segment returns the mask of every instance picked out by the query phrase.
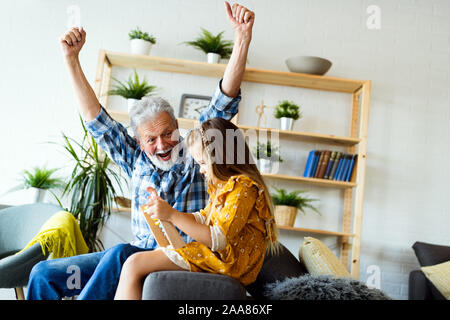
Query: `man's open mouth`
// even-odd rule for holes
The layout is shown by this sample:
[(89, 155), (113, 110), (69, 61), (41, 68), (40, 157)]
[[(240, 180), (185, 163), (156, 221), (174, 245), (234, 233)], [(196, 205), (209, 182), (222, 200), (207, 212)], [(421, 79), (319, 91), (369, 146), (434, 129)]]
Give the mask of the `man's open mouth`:
[(171, 150), (159, 152), (155, 155), (159, 156), (157, 157), (163, 161), (168, 161), (171, 157), (171, 153), (172, 149), (169, 149)]

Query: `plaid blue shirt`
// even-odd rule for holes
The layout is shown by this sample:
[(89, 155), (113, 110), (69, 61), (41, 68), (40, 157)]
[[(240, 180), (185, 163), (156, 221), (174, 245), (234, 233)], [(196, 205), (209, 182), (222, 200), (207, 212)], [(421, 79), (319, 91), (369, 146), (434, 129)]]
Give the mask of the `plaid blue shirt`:
[[(182, 212), (195, 212), (206, 207), (208, 199), (207, 187), (198, 165), (190, 155), (186, 154), (184, 160), (176, 163), (170, 171), (158, 170), (147, 156), (139, 147), (135, 139), (128, 134), (125, 127), (111, 118), (111, 117), (102, 106), (100, 113), (95, 119), (85, 124), (88, 131), (98, 144), (105, 150), (112, 160), (122, 168), (130, 178), (132, 203), (131, 218), (131, 226), (134, 237), (132, 244), (143, 248), (157, 248), (157, 243), (139, 207), (148, 201), (146, 188), (150, 186), (156, 189), (159, 195), (169, 203), (175, 209)], [(229, 120), (237, 113), (241, 96), (240, 91), (236, 98), (227, 97), (221, 90), (221, 79), (207, 108), (203, 111), (200, 117), (201, 122), (214, 117), (220, 117)], [(189, 236), (179, 231), (186, 242), (193, 241)]]

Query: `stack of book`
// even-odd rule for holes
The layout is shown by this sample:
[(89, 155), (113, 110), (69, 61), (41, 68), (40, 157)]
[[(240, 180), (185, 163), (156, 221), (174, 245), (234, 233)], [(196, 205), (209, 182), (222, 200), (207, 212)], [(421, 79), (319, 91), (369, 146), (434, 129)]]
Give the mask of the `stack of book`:
[(348, 154), (340, 152), (327, 150), (311, 150), (308, 157), (303, 176), (306, 177), (342, 181), (349, 181), (351, 180), (357, 158), (357, 155)]

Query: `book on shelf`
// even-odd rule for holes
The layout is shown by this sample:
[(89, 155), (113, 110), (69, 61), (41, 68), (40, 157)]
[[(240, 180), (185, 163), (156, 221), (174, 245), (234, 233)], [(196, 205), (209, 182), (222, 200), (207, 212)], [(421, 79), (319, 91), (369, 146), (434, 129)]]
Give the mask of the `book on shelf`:
[(313, 177), (316, 178), (318, 178), (319, 172), (321, 168), (323, 161), (325, 152), (326, 151), (322, 150), (321, 149), (319, 158), (315, 172)]
[(324, 177), (322, 178), (326, 179), (329, 179), (329, 176), (331, 172), (332, 166), (333, 168), (334, 160), (335, 162), (337, 152), (336, 151), (332, 151), (334, 152), (331, 152), (330, 158), (328, 162), (327, 167), (325, 171)]
[(349, 154), (341, 152), (328, 150), (311, 150), (309, 153), (303, 176), (309, 178), (324, 179), (347, 182), (352, 181), (357, 161), (357, 154)]
[(311, 150), (309, 153), (306, 164), (303, 176), (306, 177), (310, 177), (310, 172), (311, 174), (314, 158), (315, 150)]
[(342, 168), (340, 173), (337, 178), (338, 181), (344, 181), (345, 176), (346, 177), (348, 169), (350, 164), (351, 158), (352, 155), (348, 154), (345, 154), (343, 161)]
[(353, 170), (354, 169), (357, 158), (357, 154), (356, 154), (354, 155), (353, 155), (351, 160), (350, 167), (347, 174), (345, 181), (349, 182), (350, 181), (352, 180)]
[(310, 174), (309, 175), (310, 178), (313, 178), (315, 174), (319, 160), (321, 152), (320, 150), (315, 150), (314, 154), (313, 163)]
[(335, 173), (333, 177), (333, 180), (337, 180), (337, 179), (339, 176), (342, 169), (343, 162), (344, 160), (345, 154), (341, 154), (341, 156), (338, 163)]
[(325, 150), (322, 152), (323, 156), (321, 157), (321, 161), (318, 167), (317, 174), (317, 178), (322, 179), (324, 178), (325, 171), (326, 171), (329, 160), (331, 155), (331, 151), (329, 150)]
[(337, 152), (336, 155), (335, 159), (331, 168), (331, 170), (328, 176), (329, 181), (330, 180), (333, 180), (335, 174), (342, 154), (341, 152)]

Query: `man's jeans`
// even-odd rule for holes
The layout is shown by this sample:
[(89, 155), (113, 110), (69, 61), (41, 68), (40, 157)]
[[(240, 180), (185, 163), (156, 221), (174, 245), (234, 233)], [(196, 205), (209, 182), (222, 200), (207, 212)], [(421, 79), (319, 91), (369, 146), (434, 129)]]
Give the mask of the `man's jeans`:
[(81, 255), (65, 258), (43, 261), (35, 265), (31, 271), (27, 291), (27, 300), (55, 300), (76, 295), (82, 300), (106, 300), (113, 299), (115, 294), (123, 264), (128, 257), (137, 252), (152, 250), (141, 248), (127, 244), (119, 244), (105, 251)]

